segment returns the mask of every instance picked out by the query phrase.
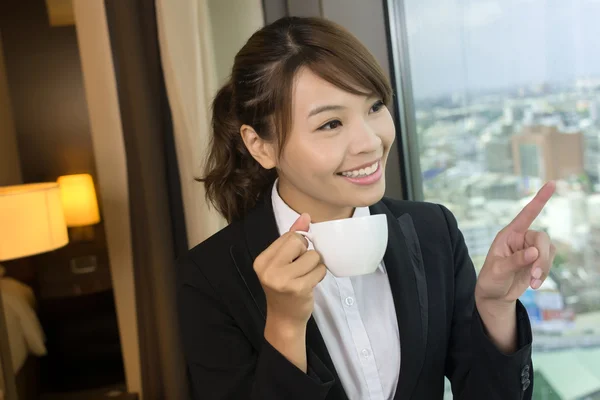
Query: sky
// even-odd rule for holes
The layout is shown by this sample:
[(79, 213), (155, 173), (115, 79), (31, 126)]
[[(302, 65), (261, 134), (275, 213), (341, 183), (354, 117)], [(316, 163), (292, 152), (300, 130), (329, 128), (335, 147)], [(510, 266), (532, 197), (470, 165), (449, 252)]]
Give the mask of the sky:
[(493, 89), (501, 89), (541, 83), (562, 83), (585, 77), (600, 77), (600, 0), (405, 0), (413, 90), (416, 98), (434, 97), (451, 94)]

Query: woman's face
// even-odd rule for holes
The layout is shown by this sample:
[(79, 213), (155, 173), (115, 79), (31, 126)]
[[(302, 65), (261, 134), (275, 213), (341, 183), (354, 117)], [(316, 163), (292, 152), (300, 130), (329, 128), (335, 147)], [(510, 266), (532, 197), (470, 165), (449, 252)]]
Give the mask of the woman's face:
[(292, 127), (283, 150), (274, 162), (280, 178), (279, 193), (286, 203), (298, 212), (309, 212), (313, 222), (332, 219), (349, 217), (356, 206), (371, 206), (383, 197), (385, 189), (385, 167), (390, 148), (395, 138), (395, 127), (389, 111), (379, 98), (351, 94), (322, 79), (307, 69), (302, 69), (297, 75), (292, 101)]

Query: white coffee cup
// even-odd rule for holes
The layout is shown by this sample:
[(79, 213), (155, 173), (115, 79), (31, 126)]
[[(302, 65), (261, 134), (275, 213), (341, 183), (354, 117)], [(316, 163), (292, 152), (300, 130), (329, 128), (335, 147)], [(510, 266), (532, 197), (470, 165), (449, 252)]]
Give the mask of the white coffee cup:
[(387, 218), (385, 214), (377, 214), (368, 216), (335, 220), (312, 224), (310, 226), (309, 232), (296, 231), (311, 241), (316, 251), (320, 253), (327, 268), (335, 277), (349, 277), (373, 273), (381, 263), (387, 247), (388, 233)]

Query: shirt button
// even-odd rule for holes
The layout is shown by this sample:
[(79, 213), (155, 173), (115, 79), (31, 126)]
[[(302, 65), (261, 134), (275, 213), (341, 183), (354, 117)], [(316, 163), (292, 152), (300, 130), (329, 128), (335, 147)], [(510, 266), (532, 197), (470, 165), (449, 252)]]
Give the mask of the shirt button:
[(362, 356), (366, 359), (367, 358), (369, 358), (370, 354), (370, 350), (368, 349), (363, 349), (361, 352)]
[(352, 306), (354, 303), (354, 298), (352, 297), (347, 297), (345, 300), (346, 305), (348, 306)]

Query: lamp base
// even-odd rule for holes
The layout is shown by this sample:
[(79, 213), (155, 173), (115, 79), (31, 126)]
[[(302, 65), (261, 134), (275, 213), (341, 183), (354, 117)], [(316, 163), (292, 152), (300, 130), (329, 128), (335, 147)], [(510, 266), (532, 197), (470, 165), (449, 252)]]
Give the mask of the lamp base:
[(95, 239), (95, 230), (93, 224), (88, 226), (74, 227), (69, 228), (69, 237), (71, 241), (76, 242), (93, 242)]

